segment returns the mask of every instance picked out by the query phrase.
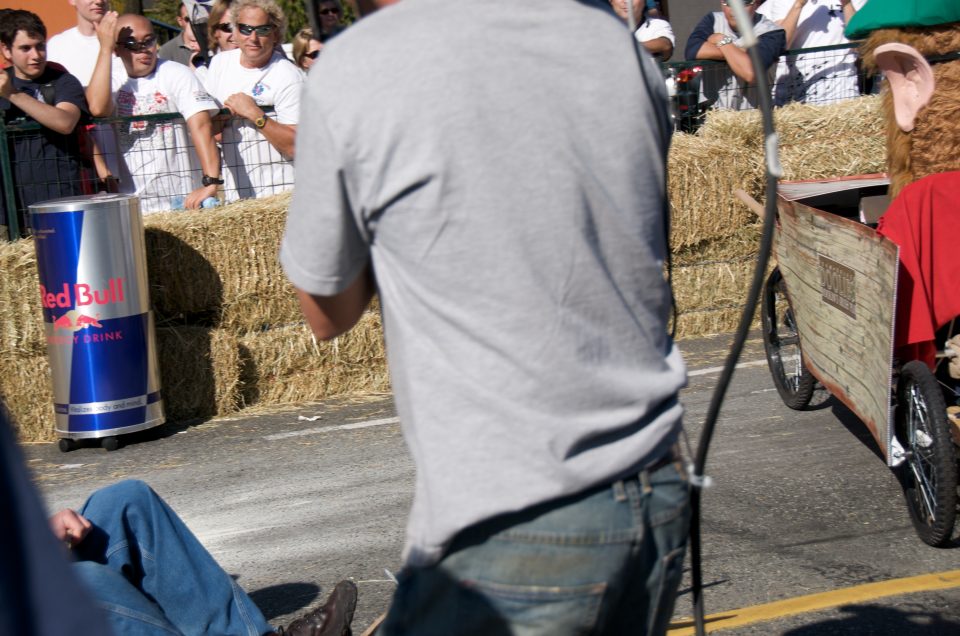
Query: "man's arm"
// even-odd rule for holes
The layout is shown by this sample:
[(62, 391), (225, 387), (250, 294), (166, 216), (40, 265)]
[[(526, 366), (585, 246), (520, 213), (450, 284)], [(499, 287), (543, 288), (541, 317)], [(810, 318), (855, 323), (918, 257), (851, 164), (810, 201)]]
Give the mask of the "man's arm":
[(643, 45), (651, 55), (658, 55), (661, 61), (667, 61), (672, 55), (674, 47), (672, 42), (667, 37), (660, 37), (642, 42)]
[[(786, 46), (790, 47), (794, 47), (794, 40), (799, 22), (799, 18), (803, 8), (806, 4), (808, 0), (795, 0), (785, 16), (779, 20), (775, 20), (776, 24), (784, 28)], [(768, 16), (765, 17), (772, 19)]]
[(340, 293), (333, 296), (316, 296), (297, 288), (298, 296), (303, 314), (316, 337), (322, 340), (330, 340), (346, 332), (356, 324), (372, 298), (375, 287), (369, 263), (352, 283)]
[(112, 11), (106, 13), (101, 21), (96, 27), (96, 32), (100, 47), (97, 60), (89, 83), (86, 89), (86, 97), (91, 115), (98, 117), (109, 116), (113, 112), (112, 93), (112, 63), (113, 53), (117, 36), (117, 22), (118, 14)]
[(267, 123), (259, 130), (271, 145), (275, 147), (285, 158), (293, 159), (296, 133), (296, 126), (292, 124), (282, 124), (275, 120), (266, 116), (264, 112), (249, 95), (242, 93), (234, 93), (224, 102), (224, 106), (230, 110), (233, 115), (241, 117), (251, 122), (255, 122), (262, 118)]
[[(187, 121), (187, 126), (204, 174), (208, 176), (220, 178), (221, 174), (221, 167), (220, 156), (214, 140), (212, 119), (208, 111), (201, 111), (191, 116)], [(187, 209), (199, 208), (204, 199), (216, 196), (217, 186), (214, 184), (209, 186), (202, 186), (196, 189), (187, 196), (184, 203)]]
[(0, 97), (6, 99), (44, 127), (61, 134), (68, 134), (74, 130), (81, 116), (81, 109), (76, 105), (69, 102), (61, 102), (55, 105), (48, 105), (23, 92), (15, 91), (11, 77), (6, 71), (0, 71)]
[(736, 76), (748, 83), (753, 83), (755, 79), (755, 73), (748, 53), (732, 42), (719, 46), (718, 45), (726, 36), (720, 33), (711, 34), (707, 41), (701, 48), (701, 52), (710, 55), (718, 55), (719, 57), (700, 58), (704, 59), (719, 59), (725, 61)]

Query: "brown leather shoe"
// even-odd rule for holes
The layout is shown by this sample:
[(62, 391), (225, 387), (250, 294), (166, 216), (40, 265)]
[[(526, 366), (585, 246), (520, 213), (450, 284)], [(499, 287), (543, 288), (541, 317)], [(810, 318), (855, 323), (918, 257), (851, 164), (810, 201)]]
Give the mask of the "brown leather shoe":
[(357, 589), (354, 583), (344, 579), (336, 585), (323, 606), (308, 613), (290, 623), (285, 629), (281, 628), (278, 633), (283, 636), (347, 636), (351, 633), (350, 628), (357, 600)]

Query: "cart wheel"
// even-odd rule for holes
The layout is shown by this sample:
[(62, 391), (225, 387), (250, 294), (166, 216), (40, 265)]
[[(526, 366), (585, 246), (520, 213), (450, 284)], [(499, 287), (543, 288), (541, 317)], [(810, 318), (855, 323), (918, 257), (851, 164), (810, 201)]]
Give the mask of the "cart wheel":
[(775, 268), (771, 273), (766, 282), (762, 299), (762, 335), (767, 361), (776, 388), (785, 405), (792, 409), (803, 410), (810, 402), (815, 388), (815, 378), (803, 365), (800, 345), (793, 310), (786, 292), (785, 285), (779, 269)]
[(927, 544), (937, 547), (945, 545), (951, 538), (957, 510), (957, 487), (958, 473), (943, 393), (936, 379), (923, 362), (911, 361), (901, 368), (897, 390), (896, 431), (899, 439), (907, 452), (907, 459), (900, 469), (900, 475), (911, 518), (919, 537)]
[(77, 448), (77, 444), (74, 440), (67, 438), (61, 438), (58, 443), (59, 450), (64, 453), (69, 452)]
[(101, 439), (101, 447), (107, 451), (110, 452), (117, 450), (120, 446), (120, 442), (117, 436), (111, 436), (109, 437), (105, 437)]

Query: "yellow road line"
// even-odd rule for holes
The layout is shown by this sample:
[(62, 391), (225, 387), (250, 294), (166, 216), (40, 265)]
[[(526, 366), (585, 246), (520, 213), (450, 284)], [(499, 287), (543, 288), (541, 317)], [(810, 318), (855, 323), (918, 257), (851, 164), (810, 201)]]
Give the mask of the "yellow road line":
[[(890, 596), (960, 587), (960, 569), (866, 584), (798, 597), (710, 615), (705, 618), (706, 632), (718, 631), (781, 618), (793, 615), (818, 611), (852, 603), (863, 602)], [(684, 619), (670, 624), (668, 631), (669, 636), (688, 636), (695, 633), (693, 619)]]

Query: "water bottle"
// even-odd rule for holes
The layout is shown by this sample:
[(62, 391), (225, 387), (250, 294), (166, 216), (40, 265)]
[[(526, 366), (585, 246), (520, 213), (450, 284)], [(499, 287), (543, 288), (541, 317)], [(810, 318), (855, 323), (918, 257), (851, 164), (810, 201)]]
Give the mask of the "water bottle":
[(201, 204), (201, 208), (206, 209), (216, 207), (221, 203), (217, 197), (208, 197), (203, 200)]

